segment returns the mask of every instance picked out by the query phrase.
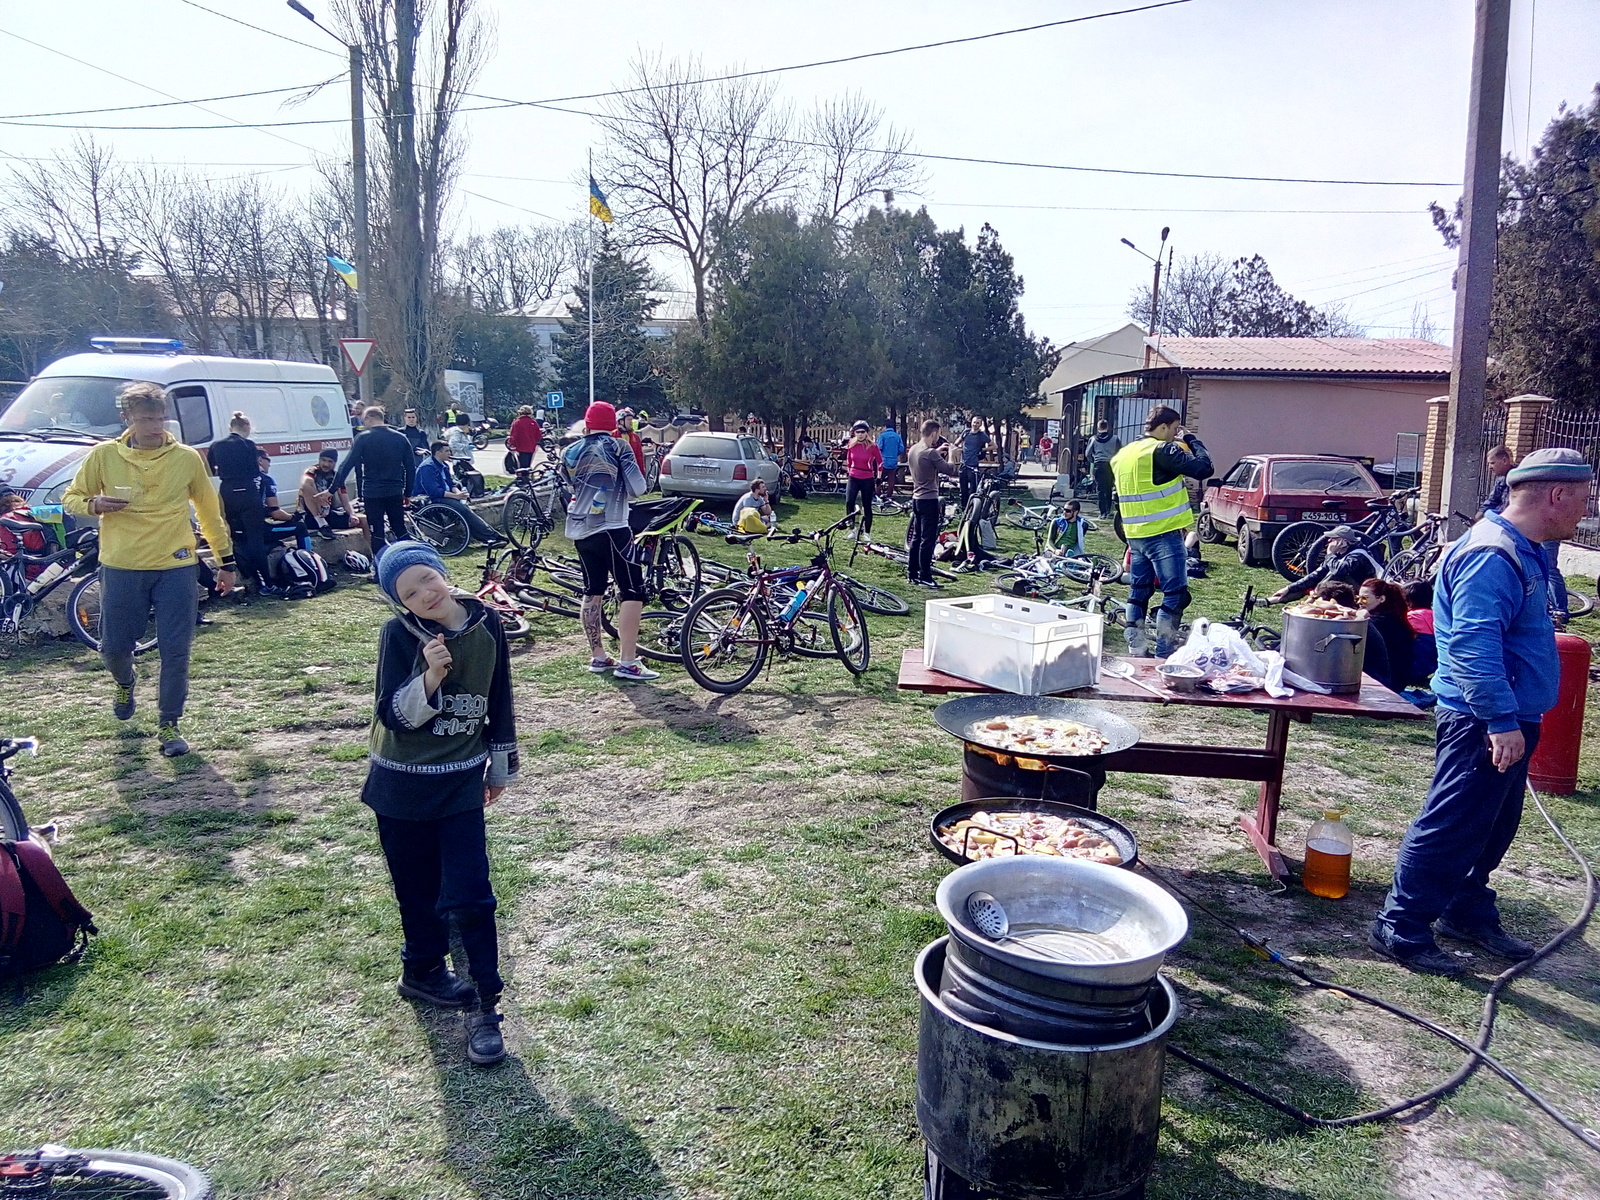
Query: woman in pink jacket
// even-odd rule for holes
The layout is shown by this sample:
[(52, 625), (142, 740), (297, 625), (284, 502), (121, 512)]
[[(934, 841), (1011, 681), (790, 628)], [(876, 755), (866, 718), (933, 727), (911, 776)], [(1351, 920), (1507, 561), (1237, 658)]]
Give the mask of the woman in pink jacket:
[[(858, 420), (852, 425), (852, 439), (845, 452), (847, 483), (845, 506), (847, 514), (859, 507), (862, 512), (860, 537), (864, 540), (871, 532), (873, 512), (872, 507), (876, 481), (882, 471), (883, 455), (871, 438), (870, 427), (866, 421)], [(858, 535), (853, 532), (851, 536), (853, 541)]]

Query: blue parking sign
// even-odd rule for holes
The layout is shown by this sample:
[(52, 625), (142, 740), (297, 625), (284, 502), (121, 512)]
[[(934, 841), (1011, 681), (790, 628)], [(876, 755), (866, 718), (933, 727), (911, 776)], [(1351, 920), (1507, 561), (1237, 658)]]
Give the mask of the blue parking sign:
[(547, 394), (547, 407), (551, 409), (561, 409), (564, 405), (564, 394), (559, 391), (552, 391)]

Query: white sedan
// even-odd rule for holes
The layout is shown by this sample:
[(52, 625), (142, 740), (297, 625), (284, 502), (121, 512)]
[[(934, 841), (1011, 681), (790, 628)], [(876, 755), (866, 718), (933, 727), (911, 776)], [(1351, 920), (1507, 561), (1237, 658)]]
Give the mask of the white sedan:
[(780, 474), (778, 464), (771, 459), (756, 439), (746, 435), (711, 432), (684, 434), (670, 447), (660, 466), (659, 487), (662, 494), (733, 500), (744, 494), (756, 478), (764, 479), (775, 498)]

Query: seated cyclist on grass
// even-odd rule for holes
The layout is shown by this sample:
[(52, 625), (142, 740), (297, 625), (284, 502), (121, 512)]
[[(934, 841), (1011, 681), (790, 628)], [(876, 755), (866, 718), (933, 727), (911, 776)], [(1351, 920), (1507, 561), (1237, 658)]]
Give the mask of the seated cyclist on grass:
[(1086, 534), (1096, 529), (1095, 523), (1082, 516), (1079, 501), (1072, 499), (1063, 504), (1063, 514), (1052, 522), (1050, 536), (1051, 545), (1068, 557), (1083, 557), (1089, 553), (1086, 543)]
[(743, 533), (764, 534), (770, 532), (777, 522), (764, 479), (757, 478), (752, 482), (749, 490), (735, 504), (732, 516), (732, 523), (738, 531)]

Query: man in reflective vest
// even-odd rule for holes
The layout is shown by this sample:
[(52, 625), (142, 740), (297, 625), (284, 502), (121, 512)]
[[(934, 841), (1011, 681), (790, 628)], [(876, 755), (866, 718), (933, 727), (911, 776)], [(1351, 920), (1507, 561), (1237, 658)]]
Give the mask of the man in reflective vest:
[(1131, 586), (1125, 610), (1129, 653), (1140, 657), (1151, 653), (1145, 623), (1151, 593), (1158, 588), (1164, 596), (1156, 621), (1155, 654), (1165, 657), (1175, 649), (1181, 614), (1190, 602), (1184, 534), (1195, 523), (1185, 477), (1203, 480), (1214, 472), (1208, 452), (1196, 436), (1181, 429), (1181, 415), (1164, 404), (1153, 409), (1146, 421), (1146, 437), (1119, 450), (1110, 462), (1123, 533), (1131, 552)]

